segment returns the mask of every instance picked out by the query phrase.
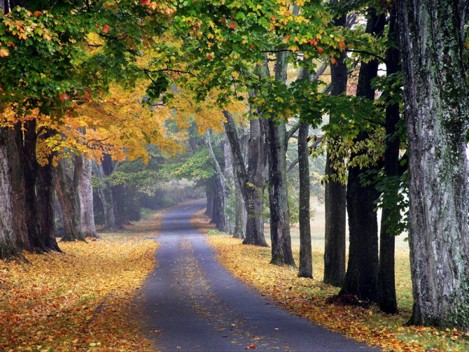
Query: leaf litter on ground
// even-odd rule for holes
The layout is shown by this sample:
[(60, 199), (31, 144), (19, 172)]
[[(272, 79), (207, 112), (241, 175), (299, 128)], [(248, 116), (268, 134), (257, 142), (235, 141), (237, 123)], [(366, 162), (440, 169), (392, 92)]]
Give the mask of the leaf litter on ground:
[[(193, 223), (208, 234), (208, 241), (216, 249), (219, 261), (233, 274), (244, 282), (258, 290), (261, 294), (273, 300), (293, 313), (311, 320), (331, 331), (342, 333), (356, 340), (364, 342), (372, 346), (378, 346), (385, 351), (407, 351), (411, 352), (430, 351), (469, 351), (469, 335), (455, 329), (440, 330), (428, 327), (405, 326), (411, 315), (412, 299), (408, 253), (404, 251), (396, 251), (396, 276), (398, 303), (400, 307), (400, 313), (396, 315), (382, 314), (376, 306), (367, 307), (336, 305), (328, 303), (328, 298), (337, 294), (339, 289), (323, 283), (323, 251), (319, 248), (313, 248), (313, 274), (315, 279), (299, 278), (297, 268), (286, 266), (278, 266), (270, 264), (270, 248), (242, 245), (241, 240), (216, 231), (200, 211), (193, 219)], [(294, 248), (296, 261), (298, 264), (298, 248)]]
[(97, 241), (65, 243), (61, 241), (60, 246), (64, 253), (32, 254), (25, 255), (29, 263), (20, 262), (0, 263), (0, 351), (153, 351), (151, 345), (144, 337), (135, 318), (138, 314), (137, 308), (134, 304), (134, 297), (143, 283), (147, 275), (155, 266), (154, 254), (158, 246), (151, 238), (155, 233), (160, 215), (155, 213), (147, 219), (119, 233), (101, 234), (102, 239)]

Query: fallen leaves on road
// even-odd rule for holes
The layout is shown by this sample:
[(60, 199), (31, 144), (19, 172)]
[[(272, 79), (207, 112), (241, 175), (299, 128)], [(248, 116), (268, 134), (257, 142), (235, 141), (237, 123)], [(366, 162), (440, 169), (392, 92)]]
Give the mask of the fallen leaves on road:
[(462, 332), (455, 330), (440, 331), (433, 328), (404, 326), (410, 315), (410, 308), (404, 309), (401, 315), (391, 316), (383, 314), (375, 307), (368, 308), (345, 306), (338, 306), (326, 303), (327, 298), (337, 293), (338, 289), (321, 282), (323, 266), (322, 261), (323, 253), (317, 252), (313, 253), (314, 262), (313, 267), (316, 280), (297, 278), (297, 268), (285, 266), (281, 267), (268, 264), (270, 260), (270, 249), (251, 246), (241, 244), (239, 240), (226, 235), (209, 236), (209, 242), (216, 248), (219, 259), (226, 268), (243, 281), (253, 286), (264, 295), (298, 315), (308, 318), (332, 331), (343, 333), (355, 339), (375, 346), (379, 346), (387, 351), (469, 351), (469, 342)]
[(136, 322), (128, 320), (132, 310), (132, 300), (136, 290), (140, 288), (146, 276), (155, 265), (154, 256), (157, 244), (151, 240), (145, 239), (144, 234), (137, 235), (127, 234), (102, 235), (103, 240), (88, 242), (60, 243), (60, 247), (66, 254), (52, 253), (46, 255), (26, 254), (29, 264), (16, 262), (8, 263), (0, 262), (0, 351), (152, 351), (150, 344), (143, 337)]

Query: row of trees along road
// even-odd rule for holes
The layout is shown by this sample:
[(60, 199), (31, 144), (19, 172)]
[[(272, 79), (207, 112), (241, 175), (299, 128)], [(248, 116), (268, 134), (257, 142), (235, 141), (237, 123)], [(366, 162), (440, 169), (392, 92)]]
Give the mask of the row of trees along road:
[[(191, 160), (211, 167), (196, 171), (185, 162), (167, 166), (167, 172), (207, 181), (208, 211), (219, 228), (225, 230), (235, 220), (232, 231), (247, 244), (266, 246), (262, 217), (265, 192), (268, 196), (273, 265), (294, 265), (291, 247), (286, 154), (289, 138), (298, 137), (298, 160), (300, 179), (301, 276), (312, 277), (309, 226), (309, 191), (308, 150), (323, 145), (327, 151), (325, 208), (326, 212), (325, 282), (342, 287), (338, 297), (355, 295), (360, 300), (376, 303), (387, 313), (397, 312), (394, 282), (394, 238), (408, 223), (414, 303), (412, 323), (469, 329), (469, 270), (467, 138), (468, 125), (467, 48), (467, 1), (400, 0), (395, 2), (355, 1), (233, 1), (228, 3), (222, 0), (173, 2), (131, 1), (9, 1), (3, 1), (4, 14), (0, 22), (1, 98), (2, 124), (0, 130), (0, 257), (6, 259), (20, 255), (22, 250), (38, 252), (60, 250), (54, 237), (53, 192), (54, 188), (63, 211), (70, 209), (71, 229), (89, 217), (89, 205), (91, 159), (96, 159), (95, 176), (109, 174), (123, 159), (148, 159), (147, 142), (158, 146), (160, 151), (177, 152), (185, 142), (193, 149)], [(222, 158), (210, 132), (225, 132), (226, 148)], [(350, 256), (345, 270), (345, 209), (349, 217)], [(237, 214), (227, 214), (225, 197), (231, 190), (236, 196)], [(377, 202), (382, 206), (380, 245), (378, 249)], [(69, 236), (71, 240), (95, 233), (92, 227), (84, 233)], [(187, 137), (194, 126), (205, 138)], [(112, 222), (112, 208), (102, 207), (108, 222)], [(98, 187), (94, 188), (102, 199), (113, 197)], [(323, 130), (317, 137), (308, 136), (311, 127)], [(176, 134), (164, 134), (175, 124)], [(383, 64), (387, 75), (377, 75)], [(84, 190), (81, 197), (74, 194), (76, 189)], [(83, 187), (69, 187), (81, 181)]]

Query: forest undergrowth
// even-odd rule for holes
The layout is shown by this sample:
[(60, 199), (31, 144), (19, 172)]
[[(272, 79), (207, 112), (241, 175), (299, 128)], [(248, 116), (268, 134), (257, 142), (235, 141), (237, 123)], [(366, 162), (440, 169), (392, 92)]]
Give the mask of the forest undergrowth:
[(153, 351), (150, 344), (141, 333), (138, 322), (128, 317), (137, 316), (133, 298), (142, 285), (147, 275), (155, 266), (154, 254), (158, 245), (148, 237), (155, 235), (155, 227), (159, 220), (160, 214), (155, 214), (122, 232), (101, 234), (102, 239), (95, 241), (66, 243), (61, 241), (60, 246), (65, 253), (35, 254), (26, 254), (27, 262), (0, 262), (0, 351)]
[[(297, 267), (268, 265), (271, 257), (270, 248), (242, 245), (240, 240), (214, 230), (200, 211), (193, 222), (208, 234), (209, 243), (216, 249), (219, 261), (232, 273), (244, 282), (258, 290), (261, 294), (297, 315), (302, 316), (332, 331), (342, 333), (356, 340), (361, 341), (373, 346), (378, 346), (387, 351), (429, 352), (434, 351), (469, 351), (469, 334), (453, 329), (440, 330), (427, 327), (405, 326), (411, 315), (412, 303), (410, 272), (407, 252), (396, 251), (396, 280), (398, 302), (400, 310), (398, 315), (382, 314), (376, 306), (367, 307), (336, 305), (327, 302), (328, 298), (338, 293), (339, 289), (323, 283), (323, 251), (313, 249), (313, 270), (314, 280), (297, 277)], [(298, 264), (298, 248), (294, 248), (295, 260)]]

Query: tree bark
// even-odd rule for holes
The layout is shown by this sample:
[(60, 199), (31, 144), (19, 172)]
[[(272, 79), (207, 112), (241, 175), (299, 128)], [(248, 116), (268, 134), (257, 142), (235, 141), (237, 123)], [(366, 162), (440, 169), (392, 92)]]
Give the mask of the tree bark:
[[(267, 134), (269, 174), (269, 192), (270, 214), (270, 230), (272, 246), (272, 256), (271, 263), (278, 265), (295, 265), (292, 253), (289, 218), (288, 195), (286, 157), (286, 126), (284, 121), (279, 121), (279, 117), (272, 116), (267, 122)], [(285, 82), (287, 77), (287, 52), (282, 52), (277, 54), (275, 69), (275, 79), (279, 81)]]
[(112, 196), (112, 192), (110, 191), (110, 187), (106, 187), (105, 175), (102, 164), (100, 164), (93, 162), (94, 169), (96, 177), (100, 180), (100, 186), (96, 188), (98, 196), (103, 208), (104, 224), (103, 230), (112, 230), (116, 229), (116, 223), (113, 203)]
[(444, 327), (456, 327), (469, 331), (469, 291), (468, 174), (466, 148), (469, 119), (469, 92), (463, 58), (465, 36), (464, 27), (468, 1), (401, 0), (399, 4), (400, 44), (403, 66), (405, 110), (409, 147), (409, 201), (409, 232), (414, 304), (411, 323)]
[(225, 182), (223, 172), (213, 151), (211, 141), (210, 134), (211, 133), (207, 132), (206, 139), (207, 144), (212, 164), (215, 170), (214, 181), (214, 215), (212, 219), (218, 230), (225, 231), (227, 225), (225, 209), (225, 193), (226, 195)]
[(78, 184), (78, 193), (80, 205), (80, 218), (81, 230), (84, 236), (87, 237), (98, 238), (96, 230), (94, 215), (93, 195), (92, 178), (92, 161), (82, 156), (75, 156), (75, 164), (82, 164), (79, 168), (77, 184)]
[[(380, 238), (380, 248), (378, 278), (378, 302), (381, 310), (386, 313), (393, 314), (398, 313), (395, 284), (395, 236), (398, 235), (393, 229), (400, 217), (400, 211), (397, 207), (391, 208), (388, 205), (398, 198), (398, 187), (386, 188), (382, 194), (384, 206), (382, 212)], [(398, 178), (400, 174), (399, 171), (399, 148), (400, 142), (398, 134), (397, 125), (400, 119), (400, 114), (399, 103), (389, 104), (386, 108), (386, 118), (385, 122), (386, 136), (386, 145), (384, 159), (384, 170), (386, 178)], [(387, 74), (388, 76), (397, 74), (400, 70), (399, 59), (399, 51), (397, 45), (397, 13), (395, 8), (391, 12), (388, 36), (388, 47), (386, 55)], [(387, 97), (388, 103), (392, 96)]]
[(13, 212), (11, 200), (12, 191), (11, 186), (10, 172), (8, 162), (8, 150), (7, 146), (8, 140), (8, 130), (0, 128), (0, 260), (8, 260), (20, 256), (20, 249), (17, 245), (13, 224)]
[[(325, 241), (324, 264), (324, 282), (338, 287), (342, 286), (345, 278), (346, 248), (346, 187), (338, 180), (338, 176), (333, 167), (334, 162), (343, 162), (335, 156), (333, 161), (332, 153), (330, 145), (335, 143), (329, 143), (327, 152), (325, 174), (328, 179), (325, 185)], [(336, 96), (341, 94), (345, 94), (347, 87), (347, 68), (344, 61), (346, 56), (344, 52), (337, 59), (337, 65), (331, 65), (331, 95)], [(334, 24), (338, 26), (346, 26), (346, 15), (341, 17), (334, 20)], [(340, 117), (331, 114), (330, 119), (330, 123), (337, 123)], [(337, 140), (337, 137), (332, 137), (332, 141)]]
[(313, 278), (312, 265), (312, 251), (311, 240), (310, 217), (310, 186), (309, 163), (309, 149), (308, 145), (309, 125), (308, 123), (302, 122), (299, 127), (298, 144), (299, 172), (299, 216), (300, 238), (300, 259), (298, 276), (300, 277)]
[(267, 246), (263, 231), (263, 222), (261, 217), (263, 201), (261, 196), (264, 181), (263, 174), (265, 167), (265, 152), (264, 154), (262, 123), (260, 119), (254, 119), (250, 121), (250, 136), (248, 144), (248, 170), (246, 168), (233, 116), (225, 110), (224, 114), (226, 118), (225, 129), (231, 148), (233, 157), (235, 173), (240, 185), (240, 189), (244, 198), (247, 215), (245, 237), (243, 244), (248, 244), (262, 246)]
[(54, 178), (56, 187), (55, 187), (58, 200), (62, 209), (63, 216), (62, 220), (63, 226), (63, 234), (62, 241), (75, 241), (80, 240), (84, 242), (85, 238), (81, 230), (80, 221), (80, 207), (76, 185), (73, 178), (67, 172), (66, 160), (60, 160), (57, 168), (56, 169), (56, 174)]
[[(374, 171), (373, 167), (353, 166), (349, 168), (347, 191), (347, 207), (349, 219), (349, 257), (347, 271), (340, 295), (355, 295), (361, 300), (377, 303), (378, 257), (378, 235), (376, 205), (379, 195), (372, 180), (367, 180), (366, 185), (363, 181), (363, 177), (368, 177)], [(367, 63), (362, 62), (359, 74), (359, 80), (357, 88), (357, 96), (373, 100), (376, 94), (372, 86), (372, 81), (377, 75), (378, 63), (375, 59)], [(385, 23), (385, 16), (376, 14), (375, 10), (371, 9), (366, 31), (378, 36), (383, 34)], [(368, 132), (362, 131), (355, 142), (363, 141), (368, 138)], [(359, 155), (352, 152), (352, 159)]]
[(37, 186), (37, 216), (40, 233), (43, 235), (45, 248), (61, 252), (56, 240), (55, 212), (54, 209), (54, 200), (53, 173), (52, 160), (49, 160), (48, 164), (43, 166), (38, 169)]

